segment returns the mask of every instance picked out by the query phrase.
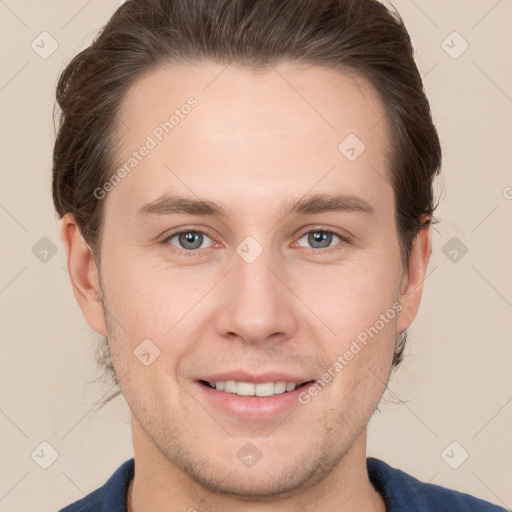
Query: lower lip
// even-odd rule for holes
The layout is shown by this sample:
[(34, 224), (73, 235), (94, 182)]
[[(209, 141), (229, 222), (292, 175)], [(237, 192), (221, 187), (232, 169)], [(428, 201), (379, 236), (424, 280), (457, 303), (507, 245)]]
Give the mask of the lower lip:
[(291, 410), (295, 406), (300, 405), (298, 397), (310, 383), (303, 384), (294, 390), (280, 394), (265, 397), (251, 396), (242, 396), (232, 393), (217, 390), (199, 382), (196, 383), (202, 393), (216, 406), (229, 414), (243, 419), (254, 420), (265, 420), (277, 417)]

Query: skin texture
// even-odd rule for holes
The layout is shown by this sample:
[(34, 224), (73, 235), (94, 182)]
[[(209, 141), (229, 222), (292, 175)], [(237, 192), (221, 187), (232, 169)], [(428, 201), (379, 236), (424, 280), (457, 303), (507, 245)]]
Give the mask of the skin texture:
[[(367, 424), (382, 395), (390, 373), (396, 334), (406, 329), (416, 316), (431, 248), (428, 227), (416, 237), (407, 269), (402, 266), (394, 217), (395, 205), (386, 158), (391, 147), (382, 104), (369, 84), (353, 75), (319, 67), (285, 63), (258, 71), (205, 63), (162, 67), (147, 74), (131, 88), (122, 105), (118, 165), (122, 165), (156, 127), (193, 95), (199, 103), (106, 197), (100, 273), (70, 213), (63, 218), (62, 233), (75, 295), (91, 328), (109, 340), (121, 389), (131, 410), (136, 473), (128, 495), (130, 511), (196, 510), (295, 511), (385, 510), (384, 502), (369, 482), (365, 464)], [(206, 398), (196, 379), (213, 373), (242, 369), (249, 372), (280, 371), (316, 379), (347, 351), (358, 334), (371, 326), (399, 300), (402, 310), (306, 405), (298, 404), (277, 418), (250, 421), (220, 410)], [(341, 211), (285, 215), (283, 210), (291, 201), (318, 193), (355, 195), (372, 205), (375, 214)], [(194, 214), (149, 215), (136, 218), (137, 209), (165, 193), (214, 202), (228, 210), (225, 217)], [(356, 134), (367, 148), (355, 161), (349, 161), (337, 147), (350, 134)], [(147, 337), (159, 348), (160, 356), (148, 367), (133, 355), (136, 348)], [(174, 234), (178, 231), (205, 231), (202, 247), (193, 251), (183, 248)], [(248, 264), (235, 250), (250, 235), (264, 250), (254, 262)], [(263, 456), (252, 468), (245, 467), (236, 455), (247, 442), (253, 443)], [(347, 237), (346, 242), (334, 236), (326, 248), (313, 244), (307, 234), (321, 229)]]

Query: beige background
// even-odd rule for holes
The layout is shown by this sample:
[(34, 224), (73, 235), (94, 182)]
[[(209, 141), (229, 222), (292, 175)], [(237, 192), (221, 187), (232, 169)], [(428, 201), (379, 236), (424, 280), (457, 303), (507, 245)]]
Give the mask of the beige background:
[[(444, 149), (444, 177), (438, 188), (444, 191), (434, 238), (434, 249), (420, 314), (411, 328), (405, 363), (393, 378), (380, 409), (370, 424), (368, 452), (424, 480), (468, 492), (507, 507), (512, 508), (511, 461), (512, 392), (510, 367), (512, 351), (512, 187), (512, 73), (512, 0), (395, 0), (410, 30)], [(88, 43), (120, 2), (112, 0), (6, 0), (0, 2), (1, 47), (0, 102), (2, 110), (0, 216), (1, 227), (0, 308), (1, 315), (0, 430), (0, 511), (54, 511), (100, 486), (123, 461), (132, 456), (128, 408), (121, 396), (97, 413), (90, 410), (110, 386), (98, 384), (94, 358), (97, 336), (86, 324), (72, 294), (50, 193), (50, 177), (53, 131), (51, 115), (57, 75), (71, 58)], [(54, 447), (59, 457), (48, 469), (42, 469), (30, 455), (44, 440)], [(58, 42), (58, 49), (44, 60), (30, 45), (45, 30)], [(58, 252), (43, 263), (31, 251), (43, 236), (54, 242)], [(455, 236), (469, 251), (455, 263), (443, 253), (443, 248)], [(447, 465), (459, 461), (464, 449), (470, 456), (457, 470)], [(441, 454), (452, 441), (458, 442), (449, 459)], [(464, 46), (456, 30), (470, 46), (461, 56), (453, 58)]]

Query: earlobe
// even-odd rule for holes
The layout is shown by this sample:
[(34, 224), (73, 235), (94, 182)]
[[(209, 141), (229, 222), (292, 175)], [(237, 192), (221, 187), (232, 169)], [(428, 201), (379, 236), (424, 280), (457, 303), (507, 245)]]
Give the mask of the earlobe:
[(430, 226), (425, 226), (416, 236), (413, 242), (410, 253), (407, 271), (402, 281), (401, 292), (399, 300), (402, 307), (397, 323), (397, 334), (401, 333), (411, 325), (418, 312), (421, 300), (423, 285), (430, 257), (432, 251), (431, 246)]
[(65, 247), (67, 266), (74, 294), (89, 326), (100, 335), (106, 336), (106, 329), (103, 308), (101, 302), (101, 294), (98, 271), (92, 250), (84, 240), (74, 217), (72, 213), (68, 213), (63, 216), (61, 223), (61, 238)]

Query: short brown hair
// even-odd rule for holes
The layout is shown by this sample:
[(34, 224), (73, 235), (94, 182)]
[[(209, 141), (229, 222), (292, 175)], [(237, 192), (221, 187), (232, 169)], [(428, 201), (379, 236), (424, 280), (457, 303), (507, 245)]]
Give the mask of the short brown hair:
[[(57, 88), (57, 101), (61, 111), (53, 156), (53, 202), (60, 217), (69, 212), (73, 213), (82, 234), (99, 262), (104, 201), (98, 200), (93, 192), (107, 181), (114, 171), (113, 164), (118, 107), (131, 86), (144, 74), (167, 62), (198, 63), (205, 60), (226, 64), (233, 63), (256, 68), (285, 60), (318, 65), (354, 72), (368, 81), (376, 89), (385, 108), (391, 132), (392, 150), (390, 170), (395, 199), (395, 216), (403, 263), (407, 264), (414, 237), (433, 221), (434, 203), (433, 182), (441, 167), (441, 147), (419, 72), (415, 63), (410, 37), (402, 19), (396, 10), (392, 11), (376, 0), (127, 0), (114, 14), (91, 45), (76, 56), (61, 74)], [(107, 343), (98, 348), (98, 360), (118, 384)], [(405, 331), (397, 337), (393, 363), (395, 369), (401, 361), (407, 336)]]

